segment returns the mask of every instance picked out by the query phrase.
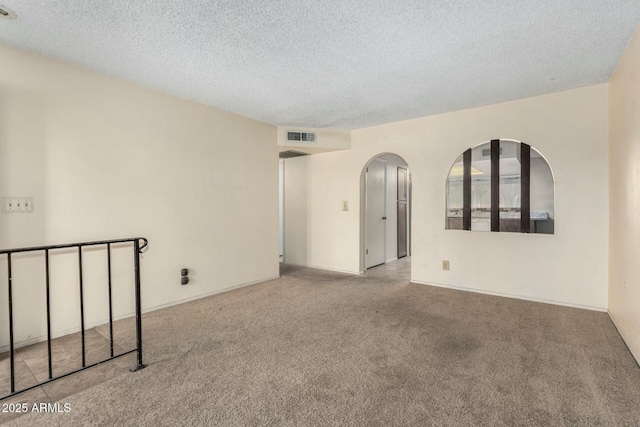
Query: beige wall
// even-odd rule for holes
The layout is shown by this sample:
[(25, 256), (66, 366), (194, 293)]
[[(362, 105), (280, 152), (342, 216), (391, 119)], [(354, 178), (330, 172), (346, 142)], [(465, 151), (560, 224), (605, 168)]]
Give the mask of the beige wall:
[[(309, 266), (343, 272), (357, 272), (359, 259), (358, 217), (359, 213), (358, 204), (360, 199), (356, 190), (355, 196), (352, 179), (359, 188), (360, 170), (355, 178), (350, 162), (352, 150), (341, 152), (333, 152), (285, 160), (285, 263)], [(342, 211), (342, 200), (348, 200), (349, 211)]]
[[(603, 84), (539, 97), (357, 130), (351, 134), (352, 150), (287, 160), (287, 194), (285, 259), (290, 262), (355, 273), (359, 273), (359, 225), (360, 175), (363, 167), (372, 157), (385, 152), (396, 153), (406, 160), (411, 170), (413, 187), (412, 238), (412, 281), (603, 310), (607, 308), (608, 242), (608, 126), (607, 85)], [(527, 235), (516, 233), (491, 233), (445, 230), (445, 184), (450, 167), (463, 150), (494, 138), (509, 138), (526, 142), (541, 152), (549, 162), (555, 175), (555, 235)], [(441, 260), (450, 260), (451, 271), (441, 271)], [(350, 200), (350, 212), (341, 211), (341, 200)]]
[(609, 152), (610, 160), (610, 245), (609, 260), (610, 264), (609, 285), (609, 313), (638, 361), (640, 361), (640, 223), (638, 216), (640, 209), (640, 121), (640, 31), (636, 30), (635, 34), (619, 62), (610, 82), (609, 94), (610, 146)]
[[(34, 196), (36, 211), (32, 214), (0, 214), (0, 244), (1, 248), (138, 236), (148, 237), (150, 245), (142, 260), (143, 306), (148, 310), (278, 276), (278, 172), (276, 127), (146, 89), (127, 82), (0, 45), (0, 196)], [(26, 314), (45, 303), (40, 260), (18, 260), (14, 273), (23, 278), (16, 286), (17, 341), (34, 341), (43, 335), (44, 317)], [(59, 300), (64, 313), (55, 313), (55, 333), (78, 329), (76, 260), (61, 255), (52, 285), (54, 299)], [(98, 305), (99, 295), (105, 295), (106, 285), (96, 278), (96, 284), (87, 283), (87, 319), (90, 325), (106, 321), (106, 308)], [(5, 257), (0, 260), (1, 325), (7, 323)], [(131, 293), (116, 295), (117, 317), (132, 312)], [(86, 254), (87, 269), (95, 268), (105, 278), (104, 254)], [(180, 286), (180, 268), (190, 268), (191, 284)], [(117, 274), (121, 284), (132, 278), (125, 267)], [(0, 347), (8, 341), (5, 326), (0, 329)], [(131, 262), (131, 255), (122, 255), (124, 262)]]

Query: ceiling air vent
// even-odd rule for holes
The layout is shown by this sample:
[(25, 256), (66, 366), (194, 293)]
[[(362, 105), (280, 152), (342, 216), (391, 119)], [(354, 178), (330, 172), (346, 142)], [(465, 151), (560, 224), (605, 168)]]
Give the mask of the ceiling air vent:
[(279, 158), (284, 159), (292, 158), (297, 157), (310, 155), (307, 153), (305, 153), (292, 150), (287, 150), (289, 151), (284, 151), (279, 153)]
[(316, 134), (317, 133), (313, 132), (287, 131), (287, 141), (291, 142), (308, 143), (316, 143)]

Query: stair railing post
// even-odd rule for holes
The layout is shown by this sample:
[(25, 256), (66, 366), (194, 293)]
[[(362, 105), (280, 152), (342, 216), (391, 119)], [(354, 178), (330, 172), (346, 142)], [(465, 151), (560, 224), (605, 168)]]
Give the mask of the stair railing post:
[(136, 312), (136, 332), (137, 354), (137, 362), (135, 367), (131, 369), (132, 373), (148, 366), (143, 363), (142, 352), (142, 324), (141, 301), (140, 278), (140, 246), (139, 239), (134, 240), (134, 258), (135, 280), (135, 290)]

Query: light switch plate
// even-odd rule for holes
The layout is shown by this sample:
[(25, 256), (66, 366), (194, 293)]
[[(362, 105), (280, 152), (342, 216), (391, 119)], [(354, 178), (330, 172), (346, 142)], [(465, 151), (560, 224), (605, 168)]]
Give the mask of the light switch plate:
[(2, 213), (34, 213), (34, 197), (2, 197)]

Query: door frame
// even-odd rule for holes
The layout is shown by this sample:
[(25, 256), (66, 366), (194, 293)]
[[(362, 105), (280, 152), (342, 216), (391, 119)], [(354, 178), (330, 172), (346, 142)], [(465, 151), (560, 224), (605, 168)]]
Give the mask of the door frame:
[(365, 235), (365, 263), (364, 268), (367, 269), (386, 263), (387, 257), (387, 221), (383, 221), (382, 242), (382, 263), (377, 263), (369, 267), (368, 250), (370, 247), (370, 236), (366, 233), (370, 232), (369, 227), (369, 212), (368, 207), (370, 206), (368, 198), (369, 169), (373, 163), (377, 161), (381, 163), (384, 171), (383, 197), (382, 204), (384, 211), (382, 215), (386, 220), (387, 210), (387, 194), (388, 186), (387, 165), (387, 161), (377, 156), (368, 163), (365, 169), (365, 208), (364, 213)]
[(359, 217), (360, 221), (360, 265), (359, 270), (361, 274), (367, 270), (366, 263), (366, 204), (367, 186), (366, 173), (369, 166), (374, 159), (387, 155), (392, 155), (398, 157), (407, 165), (406, 168), (408, 170), (409, 198), (408, 205), (409, 217), (407, 223), (408, 230), (407, 233), (407, 246), (408, 256), (410, 256), (412, 246), (411, 242), (412, 218), (412, 184), (410, 165), (403, 156), (393, 152), (383, 152), (373, 156), (366, 162), (362, 168), (360, 176), (360, 213)]

